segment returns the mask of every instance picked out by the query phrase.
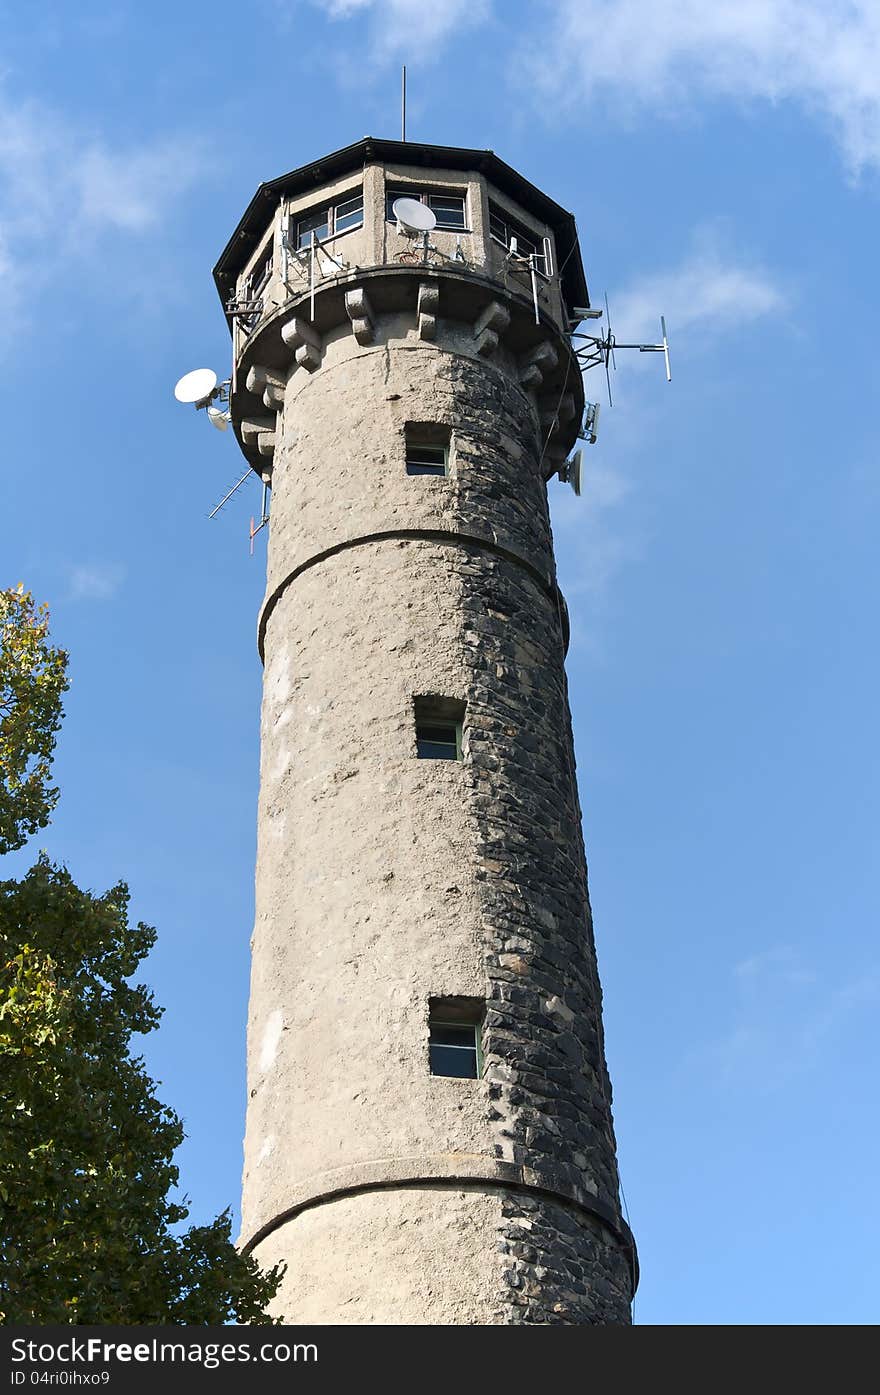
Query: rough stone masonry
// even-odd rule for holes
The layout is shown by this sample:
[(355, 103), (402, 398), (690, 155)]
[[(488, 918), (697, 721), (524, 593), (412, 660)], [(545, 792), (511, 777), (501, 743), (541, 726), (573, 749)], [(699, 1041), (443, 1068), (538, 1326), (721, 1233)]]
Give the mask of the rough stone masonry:
[[(241, 1242), (264, 1263), (287, 1262), (278, 1309), (292, 1323), (568, 1324), (627, 1323), (637, 1270), (632, 1236), (622, 1218), (565, 672), (567, 613), (557, 586), (545, 482), (569, 453), (584, 403), (567, 333), (573, 294), (587, 303), (571, 216), (487, 153), (368, 140), (262, 188), (217, 267), (218, 286), (251, 309), (232, 316), (236, 365), (230, 408), (242, 449), (272, 487), (266, 594), (258, 626), (265, 667)], [(477, 1079), (431, 1073), (429, 1023), (436, 1003), (470, 1004), (481, 1047)], [(418, 259), (388, 213), (387, 191), (404, 189), (450, 219)], [(416, 701), (462, 713), (460, 759), (418, 758)], [(407, 473), (407, 446), (414, 438), (446, 442), (445, 475)], [(322, 218), (324, 262), (299, 230)], [(247, 297), (268, 260), (271, 268), (260, 305)], [(500, 229), (517, 228), (518, 253), (503, 244)]]

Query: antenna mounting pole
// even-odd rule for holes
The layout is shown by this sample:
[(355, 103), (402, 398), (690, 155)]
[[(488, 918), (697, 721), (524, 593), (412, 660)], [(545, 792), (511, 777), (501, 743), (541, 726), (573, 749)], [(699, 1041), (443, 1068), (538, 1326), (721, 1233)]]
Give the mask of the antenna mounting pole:
[(401, 101), (401, 138), (404, 143), (406, 140), (406, 66), (402, 65), (402, 72)]

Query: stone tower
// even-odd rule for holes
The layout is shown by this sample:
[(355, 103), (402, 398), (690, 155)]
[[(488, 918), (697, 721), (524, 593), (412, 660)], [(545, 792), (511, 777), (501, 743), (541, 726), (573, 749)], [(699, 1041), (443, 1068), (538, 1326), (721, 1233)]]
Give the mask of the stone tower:
[[(636, 1272), (635, 1246), (621, 1211), (564, 665), (567, 613), (556, 582), (546, 486), (573, 446), (584, 408), (581, 377), (568, 340), (575, 307), (589, 306), (573, 217), (490, 152), (367, 139), (259, 187), (214, 272), (234, 341), (230, 412), (243, 453), (271, 487), (267, 588), (257, 627), (265, 671), (241, 1242), (265, 1264), (288, 1263), (278, 1310), (295, 1323), (628, 1323)], [(391, 206), (405, 195), (436, 215), (427, 240), (400, 227)]]

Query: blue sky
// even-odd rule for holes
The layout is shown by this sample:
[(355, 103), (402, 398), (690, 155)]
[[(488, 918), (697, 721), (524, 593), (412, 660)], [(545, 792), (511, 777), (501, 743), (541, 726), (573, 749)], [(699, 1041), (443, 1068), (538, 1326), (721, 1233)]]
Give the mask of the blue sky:
[(408, 63), (410, 138), (491, 149), (575, 213), (594, 301), (607, 289), (618, 337), (653, 336), (663, 311), (672, 342), (673, 385), (656, 357), (619, 356), (614, 410), (603, 409), (598, 446), (587, 448), (585, 497), (551, 485), (560, 572), (574, 620), (569, 668), (622, 1176), (643, 1273), (635, 1317), (642, 1323), (872, 1323), (878, 1314), (877, 919), (877, 262), (880, 153), (880, 13), (844, 0), (637, 0), (531, 3), (389, 0), (57, 4), (0, 6), (0, 262), (4, 291), (5, 438), (3, 584), (22, 581), (51, 606), (55, 638), (71, 651), (72, 684), (56, 767), (64, 795), (53, 825), (0, 869), (15, 876), (43, 846), (92, 889), (128, 879), (136, 914), (160, 929), (146, 975), (167, 1012), (145, 1055), (189, 1133), (179, 1159), (196, 1220), (238, 1201), (244, 1105), (244, 1034), (252, 905), (260, 670), (254, 642), (265, 547), (248, 557), (247, 522), (259, 503), (256, 482), (213, 523), (204, 516), (241, 471), (235, 445), (171, 397), (178, 375), (204, 363), (225, 371), (230, 347), (210, 269), (258, 183), (366, 135), (397, 136), (400, 62)]

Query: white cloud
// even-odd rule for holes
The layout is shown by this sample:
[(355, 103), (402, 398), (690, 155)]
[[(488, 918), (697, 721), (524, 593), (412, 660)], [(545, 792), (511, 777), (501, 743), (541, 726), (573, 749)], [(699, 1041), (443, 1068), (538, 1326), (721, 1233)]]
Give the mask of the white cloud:
[[(629, 370), (650, 369), (662, 379), (663, 362), (661, 357), (622, 350), (617, 359), (619, 371), (613, 379), (615, 403), (626, 411), (600, 416), (598, 446), (583, 446), (583, 494), (578, 499), (567, 489), (551, 487), (553, 525), (558, 538), (561, 583), (570, 602), (583, 594), (590, 598), (592, 612), (620, 568), (639, 553), (639, 544), (616, 510), (630, 495), (634, 486), (625, 469), (628, 457), (643, 450), (645, 437), (650, 429), (650, 409), (644, 409)], [(656, 342), (659, 336), (659, 314), (666, 314), (674, 371), (676, 343), (686, 331), (690, 340), (710, 341), (712, 337), (750, 324), (785, 307), (786, 297), (767, 268), (726, 247), (723, 230), (715, 226), (698, 229), (684, 258), (674, 267), (642, 273), (615, 298), (611, 307), (615, 337), (622, 342)], [(585, 376), (586, 399), (604, 401), (604, 370), (595, 368)], [(584, 638), (572, 607), (573, 632)], [(604, 321), (593, 322), (599, 335), (604, 332)]]
[(70, 570), (68, 597), (69, 601), (104, 601), (112, 599), (118, 591), (124, 579), (124, 569), (116, 564), (76, 564)]
[(531, 36), (521, 51), (521, 63), (557, 111), (560, 103), (594, 100), (598, 95), (629, 110), (641, 103), (668, 114), (700, 97), (796, 102), (825, 121), (835, 133), (852, 172), (880, 163), (880, 7), (873, 0), (682, 0), (552, 0), (545, 8), (546, 20), (540, 45)]
[[(167, 138), (127, 145), (73, 127), (60, 112), (29, 102), (15, 103), (0, 95), (0, 269), (9, 273), (3, 283), (14, 285), (27, 281), (29, 293), (58, 271), (92, 254), (102, 231), (142, 234), (163, 221), (174, 202), (199, 179), (202, 165), (196, 141)], [(45, 238), (50, 238), (55, 257), (47, 257)]]
[(677, 266), (643, 274), (625, 290), (622, 296), (615, 296), (611, 307), (616, 338), (624, 342), (631, 339), (656, 341), (659, 335), (659, 314), (664, 313), (670, 335), (684, 331), (696, 331), (705, 337), (748, 325), (769, 314), (783, 311), (787, 297), (769, 270), (741, 253), (726, 247), (723, 233), (715, 227), (703, 227), (694, 234), (691, 248)]
[(349, 19), (356, 14), (367, 13), (370, 18), (373, 43), (380, 55), (385, 58), (415, 56), (424, 59), (425, 46), (438, 45), (486, 19), (490, 12), (489, 0), (312, 0), (331, 20)]

